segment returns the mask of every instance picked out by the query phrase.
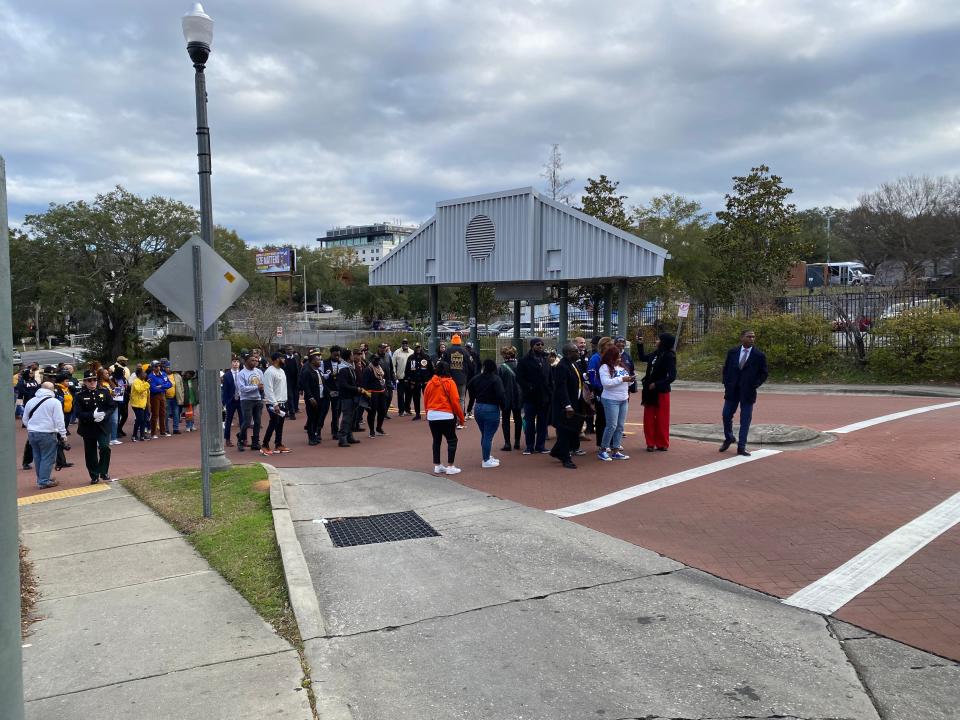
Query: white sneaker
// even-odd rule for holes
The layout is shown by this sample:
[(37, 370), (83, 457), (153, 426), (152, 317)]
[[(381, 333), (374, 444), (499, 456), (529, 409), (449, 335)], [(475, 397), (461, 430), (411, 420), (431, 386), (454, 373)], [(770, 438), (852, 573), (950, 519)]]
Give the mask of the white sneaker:
[(460, 473), (461, 469), (453, 465), (450, 465), (445, 468), (444, 473), (454, 475)]
[(496, 458), (491, 455), (489, 458), (490, 461), (495, 462), (498, 466), (500, 463), (500, 459)]
[(109, 445), (118, 445), (122, 444), (122, 441), (118, 440), (113, 440), (109, 441)]
[(446, 468), (442, 465), (435, 465), (433, 473), (438, 474), (445, 474), (446, 472)]
[(485, 469), (490, 468), (495, 468), (499, 466), (499, 462), (492, 458), (483, 461), (481, 467)]

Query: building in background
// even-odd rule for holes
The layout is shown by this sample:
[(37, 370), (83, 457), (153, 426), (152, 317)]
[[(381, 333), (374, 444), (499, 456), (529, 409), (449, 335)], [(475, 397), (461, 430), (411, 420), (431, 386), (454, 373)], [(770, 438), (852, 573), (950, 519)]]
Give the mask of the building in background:
[(326, 237), (317, 238), (324, 249), (341, 248), (351, 249), (362, 264), (371, 266), (388, 254), (418, 228), (396, 224), (382, 223), (373, 225), (337, 227), (326, 232)]

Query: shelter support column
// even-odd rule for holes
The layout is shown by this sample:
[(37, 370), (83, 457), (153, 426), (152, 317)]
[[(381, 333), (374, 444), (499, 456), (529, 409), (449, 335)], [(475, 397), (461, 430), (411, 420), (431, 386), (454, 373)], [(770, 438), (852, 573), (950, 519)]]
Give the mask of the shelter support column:
[(613, 333), (612, 315), (613, 287), (613, 283), (605, 283), (603, 286), (603, 335), (612, 337)]
[(562, 355), (562, 349), (568, 339), (568, 281), (560, 281), (558, 289), (559, 321), (558, 344), (557, 350), (558, 354)]
[(513, 300), (513, 337), (512, 341), (513, 347), (517, 348), (517, 353), (522, 354), (522, 348), (520, 347), (521, 329), (521, 300)]
[(629, 302), (629, 292), (628, 281), (625, 277), (618, 281), (618, 335), (622, 336), (628, 340)]
[(429, 285), (429, 297), (430, 335), (428, 345), (429, 353), (431, 357), (436, 354), (438, 346), (437, 328), (438, 326), (439, 302), (438, 285)]
[(469, 339), (473, 344), (473, 348), (479, 352), (478, 333), (477, 325), (478, 319), (478, 307), (479, 303), (478, 296), (478, 284), (475, 283), (470, 285), (470, 316), (468, 320), (470, 324), (469, 333), (470, 331)]

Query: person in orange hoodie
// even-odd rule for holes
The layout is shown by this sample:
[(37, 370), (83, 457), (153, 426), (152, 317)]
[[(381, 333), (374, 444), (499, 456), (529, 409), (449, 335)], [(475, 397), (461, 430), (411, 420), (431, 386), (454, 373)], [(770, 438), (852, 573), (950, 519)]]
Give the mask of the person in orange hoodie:
[[(441, 360), (436, 363), (435, 374), (429, 381), (424, 390), (424, 401), (427, 417), (433, 440), (434, 474), (457, 474), (462, 471), (454, 465), (457, 443), (456, 427), (464, 423), (464, 415), (456, 384), (451, 376), (450, 365), (445, 361)], [(440, 464), (442, 438), (447, 440), (447, 465)]]

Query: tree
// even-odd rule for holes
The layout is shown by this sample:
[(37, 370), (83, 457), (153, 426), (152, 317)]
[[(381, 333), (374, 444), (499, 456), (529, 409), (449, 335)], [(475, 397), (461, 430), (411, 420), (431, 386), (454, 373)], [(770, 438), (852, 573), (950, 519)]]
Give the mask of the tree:
[(573, 178), (562, 178), (563, 162), (559, 144), (553, 143), (549, 156), (542, 169), (541, 176), (546, 180), (546, 194), (553, 200), (569, 205), (572, 197), (566, 190), (573, 183)]
[(707, 236), (707, 244), (719, 258), (720, 272), (717, 278), (719, 296), (725, 300), (757, 294), (768, 295), (782, 289), (791, 266), (805, 257), (812, 249), (809, 241), (800, 236), (800, 225), (794, 204), (785, 202), (793, 190), (783, 186), (781, 177), (770, 174), (769, 166), (761, 165), (751, 169), (750, 175), (733, 177), (733, 194), (726, 194), (726, 209), (717, 213), (718, 222)]
[[(487, 324), (491, 316), (506, 313), (509, 302), (497, 300), (495, 290), (492, 286), (482, 285), (478, 288), (478, 307), (476, 319), (477, 324)], [(452, 309), (461, 317), (470, 317), (470, 286), (455, 287), (451, 304)]]
[(698, 202), (673, 194), (666, 194), (652, 198), (649, 204), (634, 207), (632, 215), (635, 220), (638, 234), (669, 251), (670, 255), (664, 266), (665, 278), (656, 289), (661, 297), (668, 297), (672, 288), (677, 290), (694, 301), (708, 305), (717, 301), (716, 277), (719, 271), (719, 260), (706, 241), (710, 225), (709, 216)]
[(960, 184), (956, 178), (939, 177), (937, 178), (908, 176), (891, 183), (884, 183), (877, 191), (861, 196), (859, 208), (873, 230), (877, 241), (883, 245), (889, 257), (902, 264), (906, 275), (925, 275), (923, 266), (926, 261), (934, 265), (934, 273), (941, 261), (955, 254), (958, 248), (957, 227), (960, 210), (958, 199)]
[(878, 217), (865, 206), (861, 205), (852, 210), (843, 212), (838, 218), (835, 228), (835, 246), (838, 254), (848, 259), (862, 262), (869, 273), (876, 275), (881, 265), (891, 259), (887, 244), (880, 241), (881, 224)]
[(581, 201), (582, 205), (581, 211), (615, 227), (630, 231), (631, 227), (624, 203), (628, 196), (616, 194), (620, 181), (612, 181), (605, 175), (601, 174), (598, 180), (588, 178)]
[[(628, 196), (616, 194), (620, 181), (612, 181), (602, 173), (597, 181), (589, 177), (581, 201), (581, 211), (601, 221), (624, 230), (632, 230), (624, 202)], [(603, 298), (603, 285), (592, 284), (570, 288), (570, 296), (577, 304), (589, 306), (593, 313), (593, 331), (596, 332), (599, 324), (598, 308)]]
[(75, 306), (94, 308), (103, 320), (90, 347), (99, 349), (104, 357), (114, 357), (127, 351), (135, 341), (136, 319), (151, 299), (142, 283), (199, 228), (196, 209), (179, 202), (157, 196), (143, 199), (118, 186), (112, 192), (97, 196), (92, 205), (82, 201), (51, 205), (45, 213), (26, 216), (24, 224), (31, 238), (47, 249), (47, 262), (37, 267), (33, 272), (45, 272), (39, 268), (46, 267), (50, 277), (56, 279)]

